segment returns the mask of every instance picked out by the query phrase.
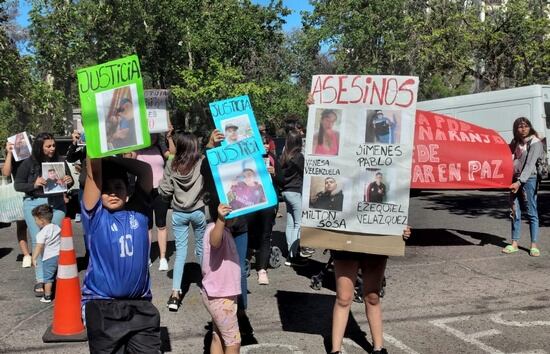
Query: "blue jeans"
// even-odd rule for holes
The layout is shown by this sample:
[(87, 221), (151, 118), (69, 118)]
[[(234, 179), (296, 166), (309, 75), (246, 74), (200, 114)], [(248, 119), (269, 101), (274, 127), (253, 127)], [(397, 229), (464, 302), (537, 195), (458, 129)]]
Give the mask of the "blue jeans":
[(206, 227), (206, 219), (203, 209), (199, 209), (192, 212), (173, 211), (172, 216), (172, 222), (174, 237), (175, 238), (176, 252), (173, 274), (173, 291), (181, 291), (181, 286), (187, 254), (189, 231), (189, 225), (191, 224), (194, 230), (195, 244), (195, 254), (198, 259), (200, 264), (202, 265), (203, 238)]
[(513, 204), (514, 213), (511, 227), (512, 229), (512, 241), (519, 241), (521, 234), (521, 202), (525, 205), (530, 230), (531, 242), (535, 244), (538, 240), (539, 228), (539, 220), (537, 206), (537, 177), (533, 176), (528, 179), (517, 192), (514, 197)]
[[(29, 198), (25, 198), (23, 202), (24, 219), (28, 227), (32, 243), (32, 249), (34, 250), (36, 242), (36, 237), (40, 229), (36, 223), (32, 214), (32, 210), (39, 205), (48, 204), (48, 198), (37, 198), (33, 199)], [(65, 204), (62, 196), (54, 198), (56, 202), (52, 205), (54, 212), (52, 222), (60, 227), (62, 221), (65, 216), (66, 210)], [(37, 263), (35, 269), (35, 277), (37, 283), (44, 283), (44, 276), (42, 260), (42, 255), (37, 258)]]
[(246, 231), (245, 233), (234, 235), (234, 239), (238, 255), (239, 255), (239, 260), (241, 272), (241, 296), (238, 297), (238, 309), (247, 310), (247, 291), (248, 293), (247, 284), (247, 273), (245, 267), (247, 253), (248, 247), (248, 234)]
[(286, 239), (288, 247), (289, 258), (298, 256), (299, 252), (300, 227), (302, 215), (302, 197), (301, 193), (289, 191), (285, 191), (281, 193), (286, 204), (287, 216), (286, 233)]

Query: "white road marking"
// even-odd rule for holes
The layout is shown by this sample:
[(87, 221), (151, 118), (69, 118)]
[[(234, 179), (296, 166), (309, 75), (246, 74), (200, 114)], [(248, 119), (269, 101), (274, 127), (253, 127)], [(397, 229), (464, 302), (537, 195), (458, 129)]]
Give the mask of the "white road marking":
[(388, 343), (392, 344), (395, 347), (399, 349), (408, 354), (420, 354), (414, 350), (403, 343), (394, 337), (386, 333), (384, 333), (384, 340)]
[[(458, 317), (444, 318), (436, 320), (430, 321), (431, 324), (453, 335), (467, 343), (471, 344), (488, 353), (493, 354), (507, 354), (480, 341), (477, 339), (484, 337), (502, 334), (500, 330), (493, 329), (485, 331), (468, 334), (446, 325), (450, 323), (469, 320), (472, 316), (460, 316)], [(537, 349), (513, 354), (547, 354), (547, 352), (541, 349)]]
[[(386, 342), (408, 354), (420, 354), (414, 350), (403, 343), (396, 338), (386, 333), (383, 334), (384, 338), (385, 342)], [(363, 348), (349, 338), (344, 338), (342, 343), (361, 350), (365, 350)], [(344, 349), (341, 353), (345, 353)]]
[(494, 314), (489, 317), (494, 322), (498, 324), (509, 326), (520, 327), (527, 327), (546, 326), (550, 326), (550, 321), (531, 321), (527, 322), (513, 321), (506, 320), (502, 318), (503, 315), (508, 314), (526, 314), (528, 311), (518, 310), (520, 311), (499, 312), (501, 313)]
[(249, 353), (250, 350), (257, 349), (265, 349), (269, 348), (282, 349), (287, 349), (290, 353), (297, 354), (303, 354), (303, 351), (296, 347), (291, 345), (276, 344), (268, 343), (264, 343), (260, 344), (248, 345), (240, 348), (240, 353), (244, 354)]

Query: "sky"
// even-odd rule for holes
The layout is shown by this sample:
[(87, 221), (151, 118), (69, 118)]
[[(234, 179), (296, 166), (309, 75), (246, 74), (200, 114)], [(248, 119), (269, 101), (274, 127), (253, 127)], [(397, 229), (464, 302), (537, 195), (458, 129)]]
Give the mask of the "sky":
[[(284, 19), (287, 21), (283, 28), (286, 32), (289, 32), (296, 28), (301, 28), (301, 18), (300, 11), (310, 11), (314, 8), (310, 5), (308, 0), (283, 0), (283, 4), (293, 12)], [(28, 26), (28, 13), (30, 9), (30, 3), (26, 0), (19, 0), (19, 13), (17, 19), (18, 24), (24, 27)], [(271, 0), (252, 0), (252, 3), (264, 5), (268, 5)]]

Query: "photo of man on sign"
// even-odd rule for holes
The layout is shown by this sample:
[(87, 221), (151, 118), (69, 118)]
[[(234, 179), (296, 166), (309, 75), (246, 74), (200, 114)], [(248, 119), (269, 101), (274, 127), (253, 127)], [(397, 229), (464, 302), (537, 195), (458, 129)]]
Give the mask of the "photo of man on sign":
[(96, 100), (99, 115), (102, 143), (101, 141), (102, 151), (107, 151), (114, 150), (136, 145), (142, 143), (141, 136), (136, 129), (136, 117), (139, 117), (139, 106), (137, 98), (137, 91), (134, 84), (102, 92), (96, 94)]
[(376, 110), (367, 110), (367, 119), (365, 137), (365, 142), (368, 143), (393, 144), (400, 144), (401, 115), (401, 111), (384, 110), (378, 109)]
[[(344, 195), (341, 186), (339, 186), (339, 181), (333, 177), (312, 177), (309, 208), (339, 211), (343, 210)], [(319, 191), (320, 184), (325, 186)]]

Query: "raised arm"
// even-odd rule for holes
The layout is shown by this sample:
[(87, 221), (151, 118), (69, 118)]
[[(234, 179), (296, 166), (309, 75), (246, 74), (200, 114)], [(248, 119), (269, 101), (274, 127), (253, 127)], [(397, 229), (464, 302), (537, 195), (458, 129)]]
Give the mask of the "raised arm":
[(88, 156), (86, 159), (86, 165), (87, 173), (83, 196), (83, 202), (85, 209), (90, 210), (95, 206), (101, 197), (102, 181), (102, 159), (92, 159)]
[(6, 156), (4, 164), (2, 170), (2, 175), (5, 176), (10, 176), (12, 172), (12, 160), (13, 152), (12, 152), (14, 144), (7, 141), (6, 146)]
[(220, 247), (222, 243), (225, 224), (225, 216), (230, 213), (232, 209), (229, 205), (225, 204), (219, 204), (218, 209), (218, 214), (217, 219), (215, 225), (210, 234), (210, 238), (209, 239), (211, 247), (216, 248)]

